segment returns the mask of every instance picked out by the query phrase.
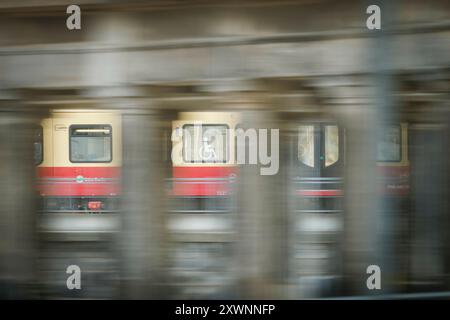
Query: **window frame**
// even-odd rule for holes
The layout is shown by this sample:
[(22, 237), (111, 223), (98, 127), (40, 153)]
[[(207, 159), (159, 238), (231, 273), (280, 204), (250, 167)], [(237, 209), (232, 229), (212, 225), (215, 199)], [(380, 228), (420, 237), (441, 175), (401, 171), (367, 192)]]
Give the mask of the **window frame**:
[(394, 127), (398, 128), (399, 132), (399, 156), (398, 160), (379, 160), (378, 157), (378, 143), (380, 142), (377, 137), (377, 146), (376, 144), (377, 151), (377, 155), (376, 162), (381, 163), (398, 163), (402, 162), (403, 156), (403, 139), (402, 128), (401, 124), (388, 124), (381, 127), (384, 129), (385, 129), (389, 127)]
[[(323, 143), (323, 155), (324, 159), (323, 164), (323, 168), (327, 168), (331, 167), (340, 161), (341, 155), (341, 130), (340, 126), (336, 123), (324, 123), (321, 125), (323, 128), (323, 137), (321, 143), (322, 145)], [(326, 165), (327, 153), (327, 135), (326, 133), (327, 127), (336, 127), (337, 131), (337, 160), (332, 163), (328, 165)]]
[[(317, 153), (316, 138), (317, 131), (316, 125), (318, 124), (312, 123), (302, 123), (298, 125), (297, 124), (296, 145), (296, 161), (302, 165), (310, 169), (315, 169), (316, 167), (316, 162), (317, 158), (316, 151)], [(299, 156), (300, 131), (300, 127), (312, 127), (312, 139), (313, 145), (312, 152), (313, 156), (312, 161), (312, 166), (309, 165), (301, 160)]]
[[(184, 163), (191, 164), (226, 164), (230, 162), (231, 146), (229, 134), (230, 135), (229, 129), (230, 131), (230, 127), (228, 124), (224, 123), (210, 123), (204, 124), (202, 123), (198, 124), (192, 123), (188, 123), (190, 124), (184, 124), (182, 127), (182, 159)], [(197, 126), (206, 127), (214, 127), (221, 126), (225, 127), (226, 133), (226, 144), (225, 148), (226, 150), (225, 159), (221, 161), (208, 162), (203, 160), (199, 161), (187, 161), (186, 158), (184, 138), (184, 133), (185, 127), (189, 127), (187, 126), (191, 126), (193, 127)], [(203, 138), (203, 128), (202, 130), (202, 140)]]
[[(72, 163), (111, 163), (113, 160), (113, 129), (111, 124), (73, 124), (69, 126), (68, 136), (69, 142), (69, 161)], [(106, 129), (104, 127), (109, 127), (110, 133), (110, 159), (107, 161), (80, 161), (72, 160), (72, 144), (71, 140), (72, 136), (72, 129), (83, 128), (90, 129), (87, 127), (94, 127), (95, 130), (95, 126), (99, 127), (103, 127), (102, 129)]]

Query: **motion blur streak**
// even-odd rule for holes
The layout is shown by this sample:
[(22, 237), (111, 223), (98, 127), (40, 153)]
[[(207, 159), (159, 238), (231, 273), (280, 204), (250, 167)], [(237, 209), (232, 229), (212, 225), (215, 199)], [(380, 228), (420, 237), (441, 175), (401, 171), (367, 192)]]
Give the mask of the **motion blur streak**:
[[(450, 285), (449, 137), (450, 113), (450, 2), (441, 0), (413, 1), (243, 1), (81, 1), (81, 29), (66, 29), (68, 0), (6, 1), (0, 2), (0, 296), (4, 299), (30, 298), (37, 299), (255, 299), (449, 297)], [(366, 29), (367, 6), (374, 4), (381, 8), (381, 30)], [(67, 285), (67, 267), (81, 271), (81, 289)], [(369, 284), (368, 266), (379, 267), (381, 284)], [(272, 175), (260, 174), (269, 166), (260, 155), (266, 153), (279, 170)], [(278, 131), (278, 144), (255, 133)], [(249, 132), (245, 139), (237, 138), (236, 132)]]

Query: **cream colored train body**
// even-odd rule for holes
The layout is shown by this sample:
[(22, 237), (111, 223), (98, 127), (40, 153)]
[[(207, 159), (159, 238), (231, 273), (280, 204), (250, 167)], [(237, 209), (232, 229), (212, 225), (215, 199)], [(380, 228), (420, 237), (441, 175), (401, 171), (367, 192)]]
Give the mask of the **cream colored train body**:
[(120, 174), (122, 161), (121, 120), (120, 113), (113, 111), (69, 110), (60, 111), (52, 111), (50, 117), (42, 121), (35, 147), (35, 155), (37, 166), (37, 187), (44, 201), (46, 210), (65, 211), (81, 210), (86, 211), (110, 211), (116, 209), (116, 199), (120, 192)]

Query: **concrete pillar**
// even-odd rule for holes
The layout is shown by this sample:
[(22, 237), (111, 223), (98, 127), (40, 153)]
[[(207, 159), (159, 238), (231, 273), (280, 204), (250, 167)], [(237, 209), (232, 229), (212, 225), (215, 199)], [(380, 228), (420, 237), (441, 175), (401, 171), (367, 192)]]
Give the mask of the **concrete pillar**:
[(377, 202), (377, 190), (376, 179), (377, 175), (375, 147), (376, 143), (376, 124), (373, 120), (375, 112), (369, 100), (373, 93), (368, 87), (354, 86), (346, 86), (340, 88), (341, 92), (345, 93), (345, 97), (339, 109), (339, 116), (345, 129), (345, 149), (344, 192), (344, 211), (342, 243), (343, 261), (343, 294), (361, 295), (369, 293), (366, 284), (367, 277), (366, 270), (369, 265), (375, 264), (376, 230), (375, 226), (376, 218), (375, 214)]
[[(374, 122), (376, 128), (375, 137), (386, 130), (386, 125), (399, 123), (400, 119), (399, 110), (399, 101), (396, 101), (394, 95), (396, 88), (394, 73), (396, 66), (393, 58), (394, 40), (392, 36), (388, 32), (392, 30), (397, 12), (398, 3), (394, 1), (379, 1), (384, 14), (383, 28), (377, 31), (376, 35), (372, 43), (372, 53), (374, 61), (373, 68), (373, 75), (374, 99), (371, 105), (373, 116), (372, 124)], [(375, 264), (381, 268), (383, 283), (382, 289), (374, 292), (384, 294), (397, 291), (400, 271), (399, 269), (398, 248), (398, 242), (396, 236), (400, 233), (401, 227), (401, 212), (397, 201), (392, 201), (378, 192), (377, 196), (375, 213), (376, 219), (374, 226), (376, 227), (376, 238), (375, 242), (376, 258)], [(373, 146), (376, 146), (377, 140)], [(376, 178), (380, 178), (379, 174)]]
[(157, 113), (132, 108), (124, 110), (123, 119), (123, 185), (121, 250), (122, 254), (122, 277), (123, 283), (122, 290), (123, 298), (139, 299), (156, 298), (163, 298), (159, 285), (163, 280), (161, 274), (164, 226), (163, 217), (164, 192), (165, 184), (163, 170), (163, 158), (160, 123)]
[(35, 265), (36, 261), (35, 252), (36, 246), (35, 225), (37, 200), (34, 186), (35, 168), (33, 156), (33, 145), (36, 127), (39, 123), (38, 113), (32, 110), (24, 109), (15, 106), (9, 108), (1, 107), (0, 112), (0, 193), (1, 197), (0, 204), (0, 298), (5, 299), (31, 298), (33, 286), (35, 282)]
[[(379, 1), (373, 4), (379, 5), (384, 15), (382, 29), (373, 32), (374, 39), (370, 44), (370, 51), (369, 61), (372, 68), (372, 73), (366, 81), (367, 87), (361, 86), (361, 82), (346, 89), (346, 94), (350, 102), (352, 97), (360, 97), (355, 104), (350, 103), (343, 109), (346, 117), (347, 139), (346, 143), (347, 149), (346, 166), (347, 170), (345, 200), (346, 206), (344, 230), (344, 269), (346, 293), (355, 295), (364, 294), (386, 294), (393, 290), (393, 284), (396, 280), (395, 237), (399, 212), (386, 197), (378, 192), (378, 182), (380, 177), (377, 171), (377, 135), (385, 130), (385, 126), (399, 121), (397, 109), (398, 104), (393, 98), (395, 82), (392, 73), (395, 67), (392, 59), (392, 38), (387, 31), (392, 27), (393, 17), (395, 13), (395, 5), (387, 1)], [(368, 290), (366, 281), (369, 276), (366, 272), (369, 265), (377, 265), (381, 270), (382, 290)]]
[[(279, 246), (277, 234), (278, 219), (282, 218), (279, 211), (281, 195), (280, 183), (276, 183), (281, 175), (261, 175), (261, 165), (252, 165), (247, 163), (240, 166), (238, 201), (239, 205), (238, 230), (239, 234), (240, 266), (240, 285), (242, 298), (249, 299), (265, 299), (279, 297), (274, 286), (274, 272), (277, 264), (282, 262), (276, 258), (276, 251)], [(268, 111), (260, 110), (256, 111), (246, 111), (242, 113), (243, 117), (242, 122), (245, 129), (259, 129), (277, 128), (273, 121), (275, 115)], [(270, 145), (270, 131), (268, 131), (268, 142)], [(259, 150), (259, 146), (253, 150)], [(248, 146), (247, 149), (247, 159), (248, 157)]]

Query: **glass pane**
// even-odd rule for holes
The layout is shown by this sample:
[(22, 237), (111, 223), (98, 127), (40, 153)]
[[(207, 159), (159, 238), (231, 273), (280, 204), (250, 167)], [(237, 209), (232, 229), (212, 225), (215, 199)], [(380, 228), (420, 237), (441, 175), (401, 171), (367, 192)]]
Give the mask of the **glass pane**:
[(310, 125), (303, 125), (299, 127), (298, 142), (298, 158), (301, 162), (310, 167), (314, 167), (314, 126)]
[(71, 149), (70, 156), (70, 160), (74, 162), (108, 162), (112, 160), (111, 147), (111, 128), (108, 126), (84, 126), (71, 129), (70, 148)]
[(34, 148), (34, 161), (35, 165), (36, 165), (40, 164), (43, 160), (43, 128), (41, 127), (37, 128), (35, 133)]
[(384, 129), (385, 130), (380, 132), (378, 139), (377, 150), (377, 160), (382, 161), (393, 162), (401, 160), (401, 145), (400, 126), (389, 126)]
[(227, 126), (207, 126), (203, 128), (201, 154), (202, 159), (206, 162), (227, 162), (227, 152), (226, 148), (227, 142)]
[(195, 152), (201, 144), (201, 126), (185, 125), (183, 132), (183, 157), (185, 162), (198, 162), (199, 160), (198, 152)]
[(207, 163), (224, 162), (228, 162), (228, 144), (227, 131), (228, 127), (225, 125), (185, 125), (183, 133), (183, 151), (184, 161), (189, 162), (202, 162)]
[(338, 126), (334, 125), (328, 125), (326, 126), (325, 127), (325, 167), (327, 167), (335, 163), (339, 160), (339, 133)]

